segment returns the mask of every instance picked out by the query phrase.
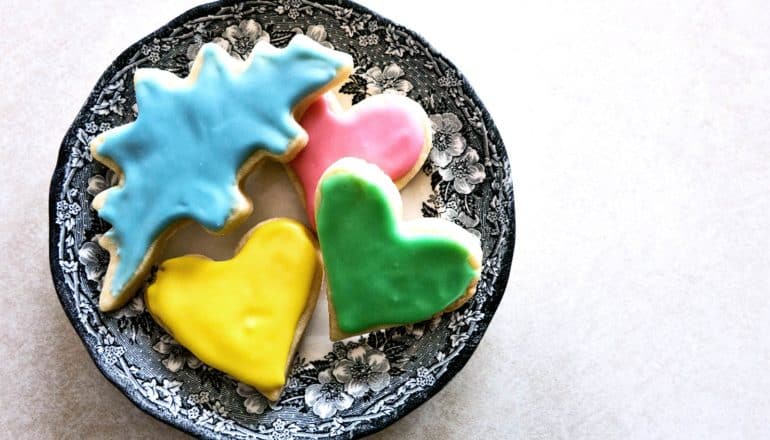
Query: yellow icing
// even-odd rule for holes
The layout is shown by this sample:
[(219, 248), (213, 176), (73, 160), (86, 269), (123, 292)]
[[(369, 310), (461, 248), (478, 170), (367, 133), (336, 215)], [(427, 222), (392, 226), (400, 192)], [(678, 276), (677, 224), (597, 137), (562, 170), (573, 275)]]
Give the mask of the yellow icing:
[(159, 268), (156, 279), (147, 289), (146, 298), (147, 308), (157, 321), (171, 333), (177, 341), (205, 363), (228, 374), (253, 387), (273, 400), (277, 399), (285, 382), (286, 369), (299, 321), (306, 307), (314, 307), (318, 286), (315, 278), (320, 270), (315, 242), (306, 228), (295, 220), (275, 219), (261, 224), (254, 228), (233, 259), (218, 262), (199, 256), (185, 256), (165, 261)]

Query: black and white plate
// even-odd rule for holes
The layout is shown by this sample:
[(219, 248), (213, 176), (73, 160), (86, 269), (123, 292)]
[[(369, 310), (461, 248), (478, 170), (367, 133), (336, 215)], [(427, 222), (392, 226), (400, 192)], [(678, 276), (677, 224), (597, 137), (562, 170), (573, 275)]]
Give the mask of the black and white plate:
[[(53, 281), (64, 309), (101, 372), (144, 411), (184, 431), (205, 438), (291, 439), (296, 438), (353, 438), (378, 431), (409, 412), (440, 390), (464, 365), (480, 341), (505, 290), (513, 252), (515, 232), (513, 192), (506, 150), (488, 113), (458, 70), (418, 35), (346, 0), (262, 0), (212, 3), (192, 9), (124, 51), (103, 74), (63, 140), (50, 191), (50, 259)], [(215, 41), (236, 57), (244, 58), (258, 39), (269, 39), (275, 46), (283, 46), (298, 32), (353, 55), (357, 69), (339, 93), (350, 105), (377, 93), (402, 93), (420, 102), (433, 121), (434, 145), (423, 172), (404, 190), (407, 214), (442, 217), (460, 225), (481, 238), (484, 255), (482, 275), (475, 298), (459, 310), (429, 322), (387, 330), (333, 344), (328, 341), (323, 303), (292, 365), (289, 381), (280, 402), (270, 403), (250, 387), (204, 365), (159, 328), (145, 310), (140, 295), (118, 312), (104, 315), (97, 310), (98, 294), (108, 255), (94, 242), (109, 226), (89, 207), (94, 195), (117, 182), (115, 175), (90, 157), (88, 143), (98, 133), (133, 120), (137, 116), (131, 76), (138, 67), (158, 67), (184, 76), (201, 43)], [(267, 176), (283, 173), (278, 167), (267, 165)], [(196, 240), (185, 240), (186, 251), (195, 249)], [(257, 216), (286, 215), (262, 210)], [(302, 213), (301, 207), (288, 211)]]

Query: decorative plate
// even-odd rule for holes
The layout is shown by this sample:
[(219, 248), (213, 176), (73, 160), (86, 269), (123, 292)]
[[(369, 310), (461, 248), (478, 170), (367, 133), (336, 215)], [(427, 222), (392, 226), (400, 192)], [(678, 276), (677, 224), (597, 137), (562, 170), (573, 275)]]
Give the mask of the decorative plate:
[[(347, 0), (256, 0), (240, 2), (226, 1), (195, 7), (124, 51), (103, 74), (63, 140), (50, 190), (50, 262), (54, 284), (63, 307), (100, 371), (142, 410), (173, 426), (202, 438), (290, 439), (295, 438), (354, 438), (375, 432), (394, 422), (434, 395), (462, 368), (480, 341), (506, 288), (514, 245), (514, 205), (509, 163), (502, 141), (487, 111), (457, 69), (418, 35)], [(133, 120), (137, 116), (131, 76), (137, 67), (158, 67), (184, 76), (200, 45), (214, 40), (235, 57), (244, 58), (258, 39), (283, 47), (295, 33), (303, 33), (322, 43), (353, 55), (357, 69), (339, 93), (353, 104), (376, 93), (395, 93), (410, 96), (423, 106), (433, 122), (434, 145), (415, 190), (404, 189), (405, 201), (413, 215), (437, 216), (452, 220), (481, 238), (484, 255), (482, 275), (475, 298), (459, 310), (428, 322), (378, 332), (332, 344), (322, 322), (313, 326), (294, 360), (285, 390), (279, 402), (270, 404), (255, 390), (201, 363), (159, 328), (144, 309), (141, 294), (115, 314), (101, 314), (97, 307), (100, 284), (108, 258), (95, 239), (109, 228), (89, 206), (95, 194), (116, 183), (116, 176), (91, 158), (87, 144), (98, 133)]]

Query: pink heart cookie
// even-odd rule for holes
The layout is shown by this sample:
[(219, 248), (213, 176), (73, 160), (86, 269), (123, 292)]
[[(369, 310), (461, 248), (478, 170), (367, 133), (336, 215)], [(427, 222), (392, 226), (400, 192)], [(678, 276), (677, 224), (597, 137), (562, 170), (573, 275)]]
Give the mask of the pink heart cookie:
[(315, 193), (320, 178), (328, 167), (343, 157), (355, 157), (375, 164), (387, 174), (400, 189), (406, 185), (422, 166), (431, 147), (431, 129), (430, 120), (420, 105), (407, 97), (396, 95), (375, 95), (364, 100), (344, 112), (333, 94), (327, 93), (313, 103), (304, 114), (300, 123), (310, 136), (306, 146), (289, 165), (302, 192), (311, 225), (315, 228)]

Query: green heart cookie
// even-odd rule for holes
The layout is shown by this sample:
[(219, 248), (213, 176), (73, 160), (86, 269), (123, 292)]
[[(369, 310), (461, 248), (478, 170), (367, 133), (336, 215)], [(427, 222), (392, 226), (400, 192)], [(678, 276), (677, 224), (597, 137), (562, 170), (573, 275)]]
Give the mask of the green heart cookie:
[[(361, 160), (346, 158), (337, 162), (326, 171), (318, 187), (316, 216), (318, 236), (327, 273), (333, 340), (376, 329), (426, 320), (450, 307), (455, 308), (472, 296), (480, 272), (481, 249), (477, 238), (450, 222), (438, 219), (423, 219), (400, 222), (401, 200), (398, 191), (390, 179), (378, 168)], [(334, 332), (335, 323), (341, 332)]]

